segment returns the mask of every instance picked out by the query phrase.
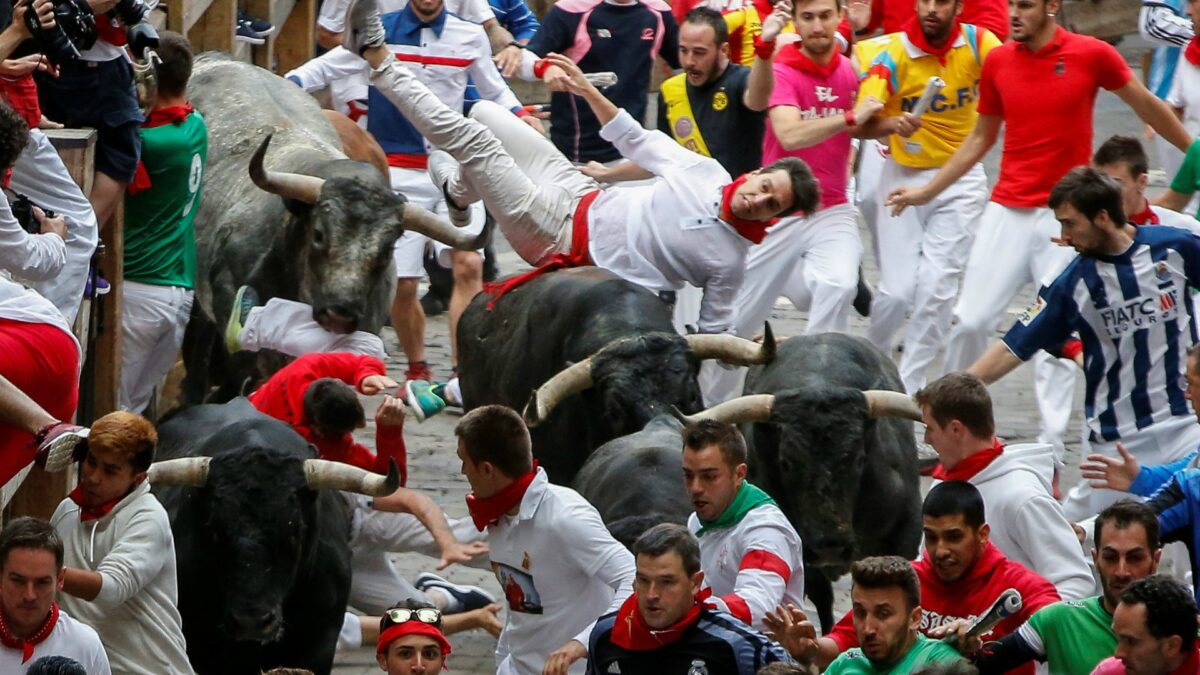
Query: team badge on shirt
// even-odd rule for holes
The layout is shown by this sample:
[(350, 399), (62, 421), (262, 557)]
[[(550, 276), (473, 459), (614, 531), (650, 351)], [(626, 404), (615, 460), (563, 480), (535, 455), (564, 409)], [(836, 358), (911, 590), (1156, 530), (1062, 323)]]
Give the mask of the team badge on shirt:
[(691, 119), (686, 117), (681, 117), (675, 121), (674, 132), (677, 138), (681, 138), (688, 137), (693, 133), (694, 125)]
[(1039, 295), (1033, 304), (1025, 310), (1019, 318), (1020, 324), (1028, 326), (1041, 312), (1045, 306), (1045, 302), (1040, 295)]
[(714, 96), (712, 102), (713, 110), (718, 111), (718, 112), (724, 110), (728, 105), (728, 98), (725, 92), (723, 90), (717, 92)]
[(1170, 272), (1167, 263), (1163, 261), (1158, 261), (1155, 266), (1155, 273), (1157, 281), (1162, 282), (1166, 282), (1170, 281)]

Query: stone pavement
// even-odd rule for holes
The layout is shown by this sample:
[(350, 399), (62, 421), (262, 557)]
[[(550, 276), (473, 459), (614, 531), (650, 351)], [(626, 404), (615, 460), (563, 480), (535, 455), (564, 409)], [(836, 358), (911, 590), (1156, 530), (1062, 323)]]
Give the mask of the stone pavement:
[[(419, 425), (410, 417), (404, 434), (408, 443), (410, 486), (427, 491), (453, 517), (466, 515), (464, 497), (469, 487), (460, 475), (453, 433), (456, 416), (444, 414)], [(1024, 366), (992, 387), (999, 435), (1010, 442), (1035, 441), (1040, 425), (1032, 388), (1032, 369)], [(494, 672), (493, 652), (495, 640), (480, 630), (451, 637), (455, 649), (449, 663), (455, 674), (470, 675)], [(1096, 105), (1094, 146), (1116, 132), (1141, 137), (1142, 124), (1115, 96), (1103, 91)], [(446, 316), (429, 318), (426, 337), (428, 360), (439, 379), (448, 376), (450, 361)], [(1082, 397), (1082, 378), (1078, 377), (1076, 389), (1076, 412), (1072, 418), (1065, 460), (1068, 467), (1062, 481), (1064, 490), (1078, 479)], [(334, 672), (340, 675), (366, 675), (380, 672), (374, 660), (373, 649), (362, 648), (339, 654)], [(784, 302), (778, 304), (771, 320), (777, 335), (802, 334), (806, 315)], [(499, 597), (499, 587), (492, 575), (477, 569), (455, 566), (444, 573), (453, 581), (482, 585)], [(437, 561), (409, 554), (395, 556), (397, 567), (410, 578), (430, 569)], [(402, 379), (405, 364), (391, 329), (385, 329), (384, 340), (393, 355), (388, 362), (389, 373), (397, 380)], [(498, 242), (500, 265), (506, 275), (525, 267), (500, 238)], [(1031, 286), (1017, 294), (1001, 327), (1007, 328), (1033, 297)], [(1133, 35), (1120, 46), (1130, 63), (1138, 63), (1145, 43)], [(849, 609), (848, 594), (849, 581), (847, 576), (838, 583), (835, 611), (843, 612)], [(872, 284), (878, 280), (878, 267), (867, 245), (863, 271)], [(1000, 141), (984, 163), (993, 182), (997, 174)], [(865, 334), (866, 321), (852, 314), (851, 333)], [(372, 427), (360, 431), (361, 440), (369, 444), (374, 435)], [(1158, 166), (1153, 143), (1148, 143), (1152, 166)], [(937, 376), (941, 364), (935, 363), (929, 374)]]

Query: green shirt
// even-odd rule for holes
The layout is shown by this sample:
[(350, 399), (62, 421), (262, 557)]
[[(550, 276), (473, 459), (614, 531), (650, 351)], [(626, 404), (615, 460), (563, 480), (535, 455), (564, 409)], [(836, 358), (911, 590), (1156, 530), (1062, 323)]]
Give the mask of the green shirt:
[(917, 641), (901, 660), (888, 669), (878, 669), (865, 657), (860, 648), (853, 648), (839, 655), (825, 670), (825, 675), (884, 675), (893, 674), (900, 675), (909, 673), (928, 664), (952, 662), (963, 660), (961, 654), (951, 646), (939, 640), (933, 640), (918, 634)]
[[(1200, 190), (1200, 140), (1196, 140), (1188, 149), (1184, 159), (1177, 173), (1171, 182), (1170, 189), (1178, 193), (1189, 196)], [(1200, 220), (1200, 213), (1194, 214)]]
[(1065, 600), (1044, 607), (1032, 615), (1027, 622), (1018, 629), (1018, 634), (1037, 652), (1045, 655), (1051, 675), (1088, 675), (1105, 658), (1115, 652), (1117, 639), (1111, 628), (1112, 616), (1104, 608), (1099, 596), (1079, 600)]
[(148, 284), (194, 288), (196, 271), (196, 248), (193, 221), (200, 204), (200, 194), (207, 151), (207, 132), (204, 120), (199, 112), (193, 112), (181, 122), (139, 129), (142, 139), (141, 160), (150, 179), (151, 187), (125, 197), (124, 232), (124, 279)]

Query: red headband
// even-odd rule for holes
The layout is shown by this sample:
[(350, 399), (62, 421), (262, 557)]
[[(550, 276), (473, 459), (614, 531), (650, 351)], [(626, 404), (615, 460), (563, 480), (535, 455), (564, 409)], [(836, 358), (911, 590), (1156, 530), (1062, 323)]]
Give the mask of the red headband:
[(432, 638), (439, 643), (443, 658), (451, 653), (451, 645), (441, 631), (433, 625), (413, 620), (391, 625), (381, 634), (377, 644), (377, 654), (384, 654), (392, 642), (401, 637), (409, 635), (424, 635)]

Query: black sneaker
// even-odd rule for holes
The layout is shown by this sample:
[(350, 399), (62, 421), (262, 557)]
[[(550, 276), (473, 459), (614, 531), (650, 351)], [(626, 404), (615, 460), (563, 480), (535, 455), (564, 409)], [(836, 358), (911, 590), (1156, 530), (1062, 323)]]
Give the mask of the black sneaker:
[(274, 25), (267, 21), (254, 17), (239, 9), (238, 14), (238, 21), (247, 23), (252, 30), (262, 37), (266, 37), (275, 33), (276, 29)]
[(238, 20), (236, 29), (235, 40), (255, 45), (260, 45), (265, 44), (266, 40), (262, 35), (253, 29), (248, 21)]
[(419, 575), (414, 584), (418, 589), (427, 592), (431, 589), (436, 589), (444, 593), (448, 598), (449, 602), (443, 612), (445, 614), (455, 614), (482, 608), (494, 603), (496, 599), (490, 593), (477, 586), (455, 584), (433, 573), (426, 572)]
[(873, 296), (872, 289), (865, 279), (860, 268), (859, 272), (858, 283), (855, 297), (852, 304), (856, 312), (861, 316), (865, 318), (869, 317)]

